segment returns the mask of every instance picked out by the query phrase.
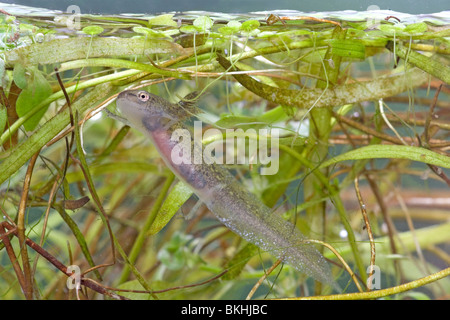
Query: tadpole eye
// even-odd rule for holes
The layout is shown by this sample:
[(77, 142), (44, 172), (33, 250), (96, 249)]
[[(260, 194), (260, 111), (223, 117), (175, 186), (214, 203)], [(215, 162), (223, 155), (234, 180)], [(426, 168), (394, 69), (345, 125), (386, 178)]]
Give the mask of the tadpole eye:
[(144, 91), (139, 91), (137, 95), (140, 101), (145, 102), (150, 98), (149, 93), (148, 93)]

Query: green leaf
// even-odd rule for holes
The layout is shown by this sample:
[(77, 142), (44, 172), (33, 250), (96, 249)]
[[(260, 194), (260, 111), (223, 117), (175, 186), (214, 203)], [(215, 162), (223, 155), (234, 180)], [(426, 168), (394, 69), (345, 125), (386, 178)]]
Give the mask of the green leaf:
[(241, 31), (241, 32), (243, 35), (251, 37), (257, 36), (262, 32), (258, 29), (254, 29), (254, 30), (248, 32), (246, 31)]
[(234, 29), (236, 31), (237, 31), (241, 28), (242, 24), (242, 23), (236, 20), (232, 20), (227, 23), (227, 27)]
[(137, 33), (143, 34), (149, 37), (154, 38), (167, 38), (169, 37), (165, 34), (161, 32), (153, 30), (149, 28), (143, 27), (133, 27), (133, 31)]
[(237, 32), (236, 31), (234, 28), (233, 28), (226, 26), (220, 28), (219, 27), (218, 32), (224, 35), (231, 35)]
[(180, 26), (180, 31), (184, 33), (195, 33), (203, 31), (201, 29), (196, 27), (197, 26), (190, 25), (186, 25), (181, 27)]
[(148, 20), (149, 24), (149, 25), (168, 26), (177, 27), (177, 23), (172, 19), (174, 15), (175, 14), (164, 14), (152, 18)]
[(218, 126), (224, 128), (230, 128), (237, 127), (245, 129), (246, 128), (252, 128), (265, 127), (271, 124), (276, 122), (286, 120), (287, 116), (282, 106), (277, 107), (268, 111), (261, 115), (257, 116), (252, 116), (225, 114), (221, 115), (220, 119), (215, 123)]
[(238, 251), (231, 260), (227, 263), (226, 268), (229, 271), (222, 277), (224, 281), (225, 280), (231, 280), (236, 278), (240, 274), (247, 263), (252, 257), (258, 254), (259, 248), (252, 244), (248, 243), (248, 244)]
[[(17, 114), (21, 117), (25, 115), (41, 102), (52, 94), (52, 90), (50, 85), (46, 79), (39, 70), (35, 69), (33, 71), (32, 77), (29, 82), (26, 89), (21, 92), (16, 102), (16, 108)], [(25, 122), (24, 126), (27, 131), (32, 131), (37, 125), (42, 117), (45, 113), (48, 107), (45, 107), (38, 111)]]
[(347, 29), (347, 36), (350, 37), (361, 37), (361, 38), (365, 36), (366, 34), (366, 32), (364, 30), (352, 28), (348, 28), (350, 29)]
[(152, 235), (158, 233), (171, 219), (186, 201), (190, 198), (193, 193), (191, 189), (187, 185), (182, 182), (178, 182), (168, 195), (151, 226), (147, 234), (148, 235)]
[(197, 18), (193, 21), (193, 25), (197, 28), (204, 32), (210, 29), (213, 25), (213, 21), (207, 16), (202, 16)]
[(92, 36), (95, 35), (102, 33), (105, 30), (102, 27), (98, 26), (87, 26), (82, 29), (83, 34), (84, 33)]
[(428, 27), (426, 23), (422, 22), (418, 23), (410, 24), (403, 29), (404, 32), (413, 33), (423, 33), (427, 31), (428, 29)]
[(365, 59), (365, 47), (363, 43), (357, 40), (349, 40), (351, 39), (340, 40), (336, 39), (331, 41), (332, 54), (343, 57), (359, 59)]
[(371, 145), (352, 150), (346, 153), (341, 154), (324, 162), (319, 168), (323, 168), (342, 161), (349, 160), (373, 159), (380, 158), (407, 159), (446, 168), (450, 168), (450, 157), (440, 154), (424, 148), (411, 146), (391, 145)]
[(26, 69), (24, 68), (22, 64), (19, 63), (14, 66), (13, 75), (13, 79), (16, 85), (21, 89), (26, 89), (27, 85), (26, 73)]
[(246, 32), (250, 32), (256, 29), (260, 26), (260, 22), (256, 20), (248, 20), (244, 22), (243, 21), (241, 28), (242, 31)]
[(150, 31), (151, 29), (146, 27), (142, 27), (138, 26), (140, 27), (133, 27), (132, 30), (136, 33), (147, 35)]
[(399, 24), (393, 25), (387, 24), (383, 24), (379, 26), (379, 28), (383, 33), (384, 35), (389, 36), (393, 36), (394, 34), (398, 36), (403, 34), (403, 25)]

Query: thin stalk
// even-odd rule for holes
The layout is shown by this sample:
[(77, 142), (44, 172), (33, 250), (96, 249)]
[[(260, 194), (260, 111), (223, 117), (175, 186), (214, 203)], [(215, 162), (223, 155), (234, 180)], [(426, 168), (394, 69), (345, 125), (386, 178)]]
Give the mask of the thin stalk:
[(108, 231), (111, 243), (112, 263), (110, 264), (103, 264), (92, 268), (84, 272), (89, 272), (95, 269), (106, 266), (111, 265), (115, 263), (115, 245), (114, 238), (107, 214), (104, 209), (97, 192), (87, 163), (83, 148), (82, 143), (80, 128), (78, 125), (78, 110), (75, 113), (75, 132), (76, 144), (79, 160), (72, 157), (72, 158), (80, 167), (84, 175), (86, 183), (88, 188), (97, 210), (103, 222), (106, 226)]
[[(316, 100), (308, 110), (310, 123), (307, 148), (304, 150), (303, 155), (310, 155), (310, 159), (314, 162), (320, 163), (328, 156), (328, 141), (331, 130), (331, 106), (324, 108), (315, 108), (317, 101), (320, 101), (321, 96)], [(321, 231), (323, 241), (325, 239), (326, 227), (326, 221), (325, 217), (326, 207), (326, 201), (320, 201), (320, 199), (324, 199), (325, 195), (324, 189), (317, 176), (311, 175), (305, 177), (303, 194), (305, 199), (315, 204), (306, 209), (306, 213), (312, 222), (316, 222), (316, 226), (312, 229)], [(341, 60), (341, 56), (336, 56), (331, 53), (331, 47), (329, 47), (325, 55), (324, 60), (332, 61), (333, 68), (322, 60), (322, 67), (319, 76), (326, 79), (326, 81), (317, 81), (316, 88), (321, 89), (323, 94), (336, 83), (340, 68)], [(336, 27), (333, 32), (333, 38), (340, 39), (345, 39), (346, 31), (339, 27)], [(325, 177), (329, 175), (328, 168), (320, 170)], [(316, 289), (316, 293), (320, 293), (320, 284), (317, 283)], [(317, 224), (321, 221), (321, 225)]]
[[(18, 260), (15, 254), (9, 238), (11, 231), (5, 232), (4, 225), (3, 227), (4, 222), (0, 224), (0, 238), (2, 241), (12, 265), (18, 281), (21, 288), (23, 292), (25, 292), (26, 284), (25, 278), (23, 273), (18, 262)], [(14, 232), (17, 232), (17, 229), (14, 229)]]
[(263, 281), (267, 279), (267, 278), (272, 272), (282, 261), (283, 260), (277, 260), (268, 270), (264, 272), (264, 274), (257, 282), (252, 288), (247, 296), (245, 300), (251, 300), (252, 297), (256, 291), (260, 286), (263, 282)]
[(25, 214), (27, 207), (27, 202), (31, 180), (32, 173), (37, 159), (40, 151), (38, 151), (31, 157), (29, 165), (26, 174), (21, 198), (18, 211), (17, 226), (17, 234), (19, 239), (20, 247), (20, 252), (22, 260), (23, 270), (25, 282), (25, 287), (23, 288), (24, 294), (27, 300), (33, 299), (33, 288), (32, 273), (29, 261), (27, 248), (26, 244), (25, 225)]
[[(129, 260), (130, 264), (134, 264), (145, 242), (147, 233), (153, 223), (158, 212), (175, 177), (172, 173), (167, 178), (148, 216), (143, 227), (140, 231), (134, 243), (129, 255)], [(119, 284), (124, 282), (127, 280), (130, 273), (130, 269), (128, 264), (124, 269), (119, 280)]]
[(356, 286), (360, 292), (364, 292), (360, 284), (356, 275), (351, 269), (350, 267), (336, 249), (329, 244), (325, 242), (317, 240), (312, 239), (308, 239), (309, 242), (321, 244), (323, 246), (327, 247), (340, 261), (343, 265), (346, 270), (347, 271), (354, 282)]
[[(341, 222), (348, 234), (348, 242), (352, 252), (359, 252), (357, 245), (356, 238), (353, 232), (353, 230), (347, 218), (347, 214), (344, 206), (336, 188), (330, 184), (330, 180), (320, 170), (316, 170), (316, 166), (310, 162), (300, 154), (294, 150), (288, 147), (283, 145), (279, 145), (280, 150), (282, 150), (288, 153), (296, 159), (305, 167), (312, 171), (312, 173), (317, 177), (320, 182), (329, 193), (328, 193), (327, 197), (329, 197), (334, 205), (340, 217)], [(355, 259), (361, 259), (358, 253), (357, 257), (354, 255)]]
[[(368, 235), (370, 246), (371, 251), (370, 266), (369, 277), (373, 275), (374, 271), (375, 259), (376, 254), (375, 247), (375, 243), (369, 219), (367, 214), (366, 207), (363, 201), (360, 191), (359, 186), (359, 181), (357, 176), (354, 181), (356, 194), (360, 205), (361, 212), (363, 216), (364, 221)], [(372, 282), (368, 280), (367, 286), (370, 291), (372, 288)]]
[(372, 299), (376, 299), (390, 296), (396, 294), (404, 292), (421, 287), (444, 278), (450, 275), (450, 268), (445, 269), (441, 271), (419, 279), (397, 286), (385, 289), (366, 292), (358, 293), (341, 294), (324, 296), (302, 297), (286, 299), (289, 300), (351, 300)]

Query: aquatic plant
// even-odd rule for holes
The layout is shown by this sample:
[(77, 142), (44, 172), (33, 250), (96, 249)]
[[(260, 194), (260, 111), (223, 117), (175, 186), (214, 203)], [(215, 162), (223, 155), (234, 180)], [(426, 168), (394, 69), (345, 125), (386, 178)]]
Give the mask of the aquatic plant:
[[(101, 295), (112, 298), (258, 298), (303, 297), (344, 299), (388, 297), (439, 280), (436, 286), (427, 286), (426, 293), (405, 293), (418, 298), (437, 298), (449, 293), (448, 268), (438, 272), (422, 251), (427, 250), (448, 263), (449, 255), (438, 246), (449, 241), (450, 227), (447, 214), (439, 210), (438, 197), (448, 198), (448, 145), (449, 26), (429, 22), (403, 23), (391, 17), (379, 21), (270, 16), (169, 14), (154, 16), (107, 16), (81, 15), (77, 30), (67, 14), (13, 16), (4, 11), (1, 16), (0, 99), (0, 175), (3, 222), (0, 227), (2, 268), (1, 294), (6, 298), (59, 298)], [(219, 225), (183, 183), (176, 180), (149, 141), (111, 118), (97, 116), (106, 108), (115, 113), (113, 100), (119, 92), (130, 87), (142, 88), (176, 102), (189, 91), (197, 90), (204, 95), (197, 101), (203, 113), (193, 115), (212, 128), (223, 130), (202, 140), (205, 146), (220, 140), (228, 128), (266, 128), (279, 133), (279, 172), (268, 176), (258, 175), (261, 164), (249, 164), (250, 153), (245, 164), (227, 166), (243, 184), (269, 207), (299, 228), (333, 265), (333, 276), (344, 292), (334, 292), (332, 287), (311, 282), (302, 274)], [(411, 203), (424, 198), (431, 203), (424, 209)], [(418, 219), (436, 221), (429, 226), (417, 228)], [(399, 231), (398, 221), (406, 221), (406, 231)], [(264, 138), (256, 135), (247, 137), (247, 142)], [(413, 195), (411, 189), (418, 189), (423, 195)]]

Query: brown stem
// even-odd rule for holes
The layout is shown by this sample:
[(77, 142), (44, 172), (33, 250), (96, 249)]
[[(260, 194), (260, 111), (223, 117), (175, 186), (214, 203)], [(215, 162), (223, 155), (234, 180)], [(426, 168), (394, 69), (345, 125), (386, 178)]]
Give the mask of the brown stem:
[(6, 233), (3, 224), (7, 222), (5, 222), (0, 224), (0, 237), (4, 245), (9, 258), (12, 264), (13, 268), (15, 272), (20, 285), (23, 291), (24, 291), (25, 287), (26, 287), (25, 283), (25, 279), (16, 257), (13, 249), (10, 242), (9, 236), (10, 234), (15, 232), (17, 230), (11, 230), (7, 232)]
[(380, 132), (377, 131), (358, 122), (342, 116), (337, 113), (333, 111), (333, 116), (341, 122), (368, 134), (375, 136), (383, 140), (385, 140), (395, 144), (399, 144), (401, 145), (403, 144), (399, 139), (384, 133)]
[[(373, 276), (375, 261), (375, 244), (373, 235), (369, 219), (367, 214), (366, 207), (363, 201), (360, 191), (359, 186), (359, 182), (358, 177), (355, 177), (354, 181), (355, 189), (358, 200), (365, 224), (367, 230), (370, 246), (371, 251), (370, 266), (370, 270), (369, 277)], [(367, 285), (369, 292), (372, 288), (372, 282), (368, 281)]]
[(24, 294), (27, 300), (31, 300), (33, 297), (33, 288), (32, 275), (30, 266), (28, 256), (27, 248), (25, 244), (26, 239), (25, 230), (25, 214), (27, 206), (27, 202), (33, 169), (40, 151), (40, 150), (34, 154), (30, 160), (30, 161), (25, 177), (23, 190), (19, 205), (18, 213), (17, 230), (17, 234), (19, 239), (21, 256), (22, 258), (23, 269), (25, 280)]
[[(24, 243), (35, 251), (68, 277), (74, 276), (71, 272), (69, 272), (67, 267), (35, 242), (28, 238), (26, 238)], [(80, 284), (91, 289), (98, 293), (109, 296), (115, 299), (126, 300), (127, 298), (114, 293), (109, 291), (105, 287), (91, 279), (82, 277), (80, 280)], [(0, 237), (5, 244), (9, 241), (8, 236), (2, 231), (5, 229), (9, 230), (13, 235), (18, 236), (18, 230), (12, 225), (5, 221), (0, 224)], [(20, 277), (19, 280), (20, 283)]]

